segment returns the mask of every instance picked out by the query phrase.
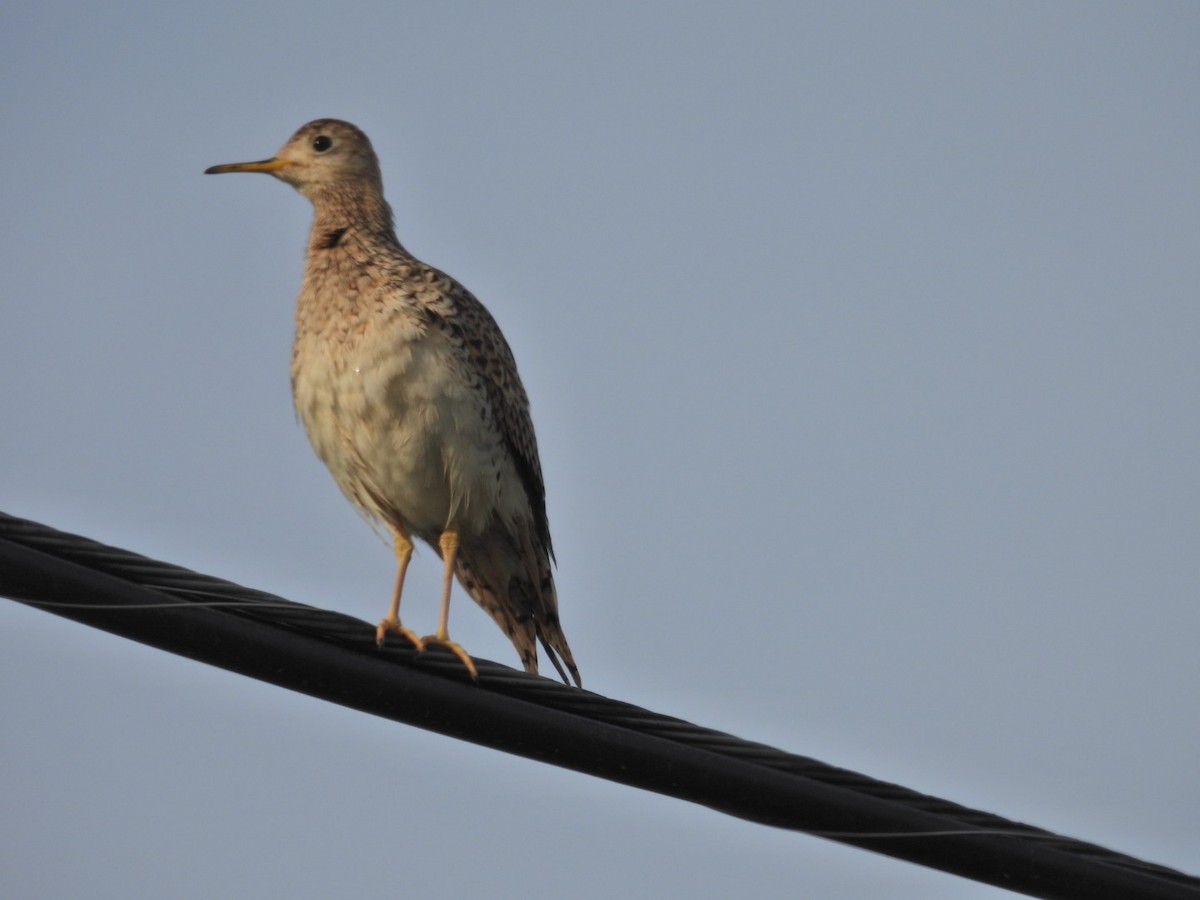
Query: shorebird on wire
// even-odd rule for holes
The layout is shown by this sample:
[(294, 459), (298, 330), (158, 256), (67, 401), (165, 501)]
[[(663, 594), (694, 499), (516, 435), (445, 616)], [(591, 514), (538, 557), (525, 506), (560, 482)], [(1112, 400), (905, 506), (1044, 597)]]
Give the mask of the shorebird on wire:
[[(368, 137), (354, 125), (335, 119), (319, 119), (302, 126), (270, 160), (212, 166), (206, 173), (262, 172), (286, 182), (311, 201), (314, 211), (302, 284), (298, 295), (291, 378), (295, 406), (312, 445), (350, 501), (371, 520), (382, 523), (392, 535), (398, 569), (388, 609), (375, 634), (380, 645), (393, 632), (422, 650), (433, 645), (455, 653), (474, 679), (478, 675), (469, 654), (449, 637), (448, 618), (453, 576), (512, 640), (526, 671), (537, 673), (539, 640), (562, 679), (581, 680), (559, 620), (542, 472), (526, 393), (507, 342), (487, 309), (453, 278), (415, 258), (397, 241), (377, 158)], [(423, 638), (400, 623), (399, 608), (414, 536), (433, 546), (443, 561), (440, 615), (436, 633)]]

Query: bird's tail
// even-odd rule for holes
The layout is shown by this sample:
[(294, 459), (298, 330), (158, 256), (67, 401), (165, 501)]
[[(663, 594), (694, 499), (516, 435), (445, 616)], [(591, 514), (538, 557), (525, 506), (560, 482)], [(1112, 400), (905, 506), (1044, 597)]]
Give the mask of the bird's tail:
[(556, 593), (548, 553), (525, 534), (514, 535), (506, 529), (494, 527), (478, 540), (463, 540), (457, 558), (456, 573), (462, 586), (493, 619), (510, 639), (517, 651), (527, 672), (538, 673), (537, 643), (540, 643), (563, 681), (581, 686), (581, 679), (559, 620)]

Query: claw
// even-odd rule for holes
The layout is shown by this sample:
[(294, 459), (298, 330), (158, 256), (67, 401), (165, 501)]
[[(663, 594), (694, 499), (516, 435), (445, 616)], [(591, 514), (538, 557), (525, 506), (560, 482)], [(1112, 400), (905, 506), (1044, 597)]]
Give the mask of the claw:
[(462, 646), (448, 638), (442, 638), (436, 635), (430, 635), (419, 639), (420, 644), (425, 649), (436, 647), (444, 649), (456, 656), (464, 665), (473, 681), (478, 681), (478, 674), (472, 659)]
[(389, 633), (397, 634), (412, 644), (418, 653), (425, 652), (425, 642), (413, 631), (401, 625), (398, 618), (385, 618), (377, 624), (376, 635), (376, 645), (382, 648)]

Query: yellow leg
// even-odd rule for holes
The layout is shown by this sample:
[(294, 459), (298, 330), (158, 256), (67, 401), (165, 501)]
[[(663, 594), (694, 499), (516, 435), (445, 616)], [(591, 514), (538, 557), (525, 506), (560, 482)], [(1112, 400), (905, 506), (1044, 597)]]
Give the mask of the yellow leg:
[(388, 633), (398, 634), (414, 645), (418, 652), (425, 650), (423, 641), (412, 631), (401, 625), (399, 618), (399, 607), (407, 568), (413, 552), (413, 544), (408, 534), (401, 529), (393, 529), (394, 547), (397, 563), (397, 573), (390, 604), (386, 615), (377, 626), (376, 635), (377, 645), (382, 646)]
[(461, 646), (449, 638), (448, 629), (449, 606), (456, 559), (459, 546), (458, 534), (455, 528), (450, 527), (440, 535), (439, 542), (444, 567), (440, 616), (436, 634), (419, 639), (424, 646), (438, 646), (450, 651), (464, 664), (473, 680), (478, 680), (477, 671), (469, 655)]

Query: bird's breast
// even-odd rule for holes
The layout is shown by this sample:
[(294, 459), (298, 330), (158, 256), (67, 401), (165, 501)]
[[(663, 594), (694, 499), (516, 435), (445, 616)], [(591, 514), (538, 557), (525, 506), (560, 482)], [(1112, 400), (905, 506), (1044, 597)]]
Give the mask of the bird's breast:
[(402, 526), (431, 543), (451, 521), (465, 531), (483, 531), (489, 518), (517, 500), (504, 494), (515, 478), (512, 463), (490, 413), (486, 392), (443, 332), (426, 328), (417, 316), (400, 309), (351, 333), (298, 329), (292, 367), (294, 403), (311, 442), (345, 494), (367, 515)]

